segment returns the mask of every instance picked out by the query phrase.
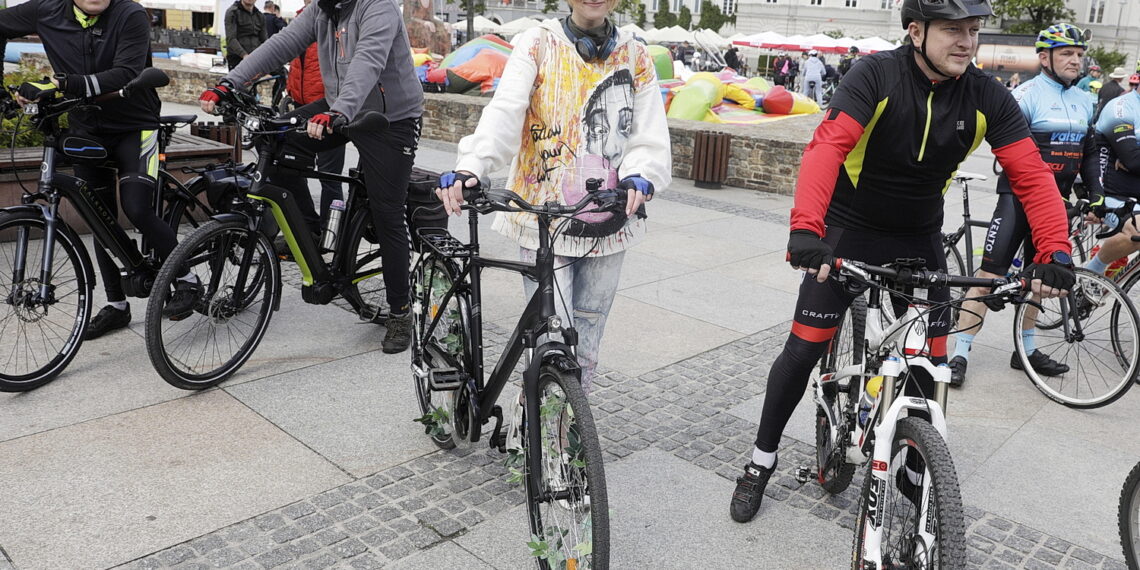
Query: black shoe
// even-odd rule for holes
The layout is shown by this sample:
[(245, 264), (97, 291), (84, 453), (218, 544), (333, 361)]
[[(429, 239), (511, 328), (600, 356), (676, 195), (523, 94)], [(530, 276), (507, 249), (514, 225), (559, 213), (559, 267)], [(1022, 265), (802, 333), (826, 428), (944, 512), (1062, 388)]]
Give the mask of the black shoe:
[[(1069, 371), (1070, 367), (1062, 363), (1058, 363), (1042, 352), (1035, 350), (1028, 358), (1030, 364), (1037, 373), (1047, 376), (1059, 376)], [(1017, 353), (1013, 352), (1010, 363), (1011, 368), (1018, 370), (1023, 370), (1022, 362)]]
[(382, 349), (384, 353), (393, 354), (402, 352), (408, 349), (411, 341), (411, 313), (409, 312), (402, 315), (391, 314), (385, 324), (387, 331), (382, 343)]
[(751, 462), (746, 466), (744, 476), (737, 478), (737, 484), (730, 503), (730, 515), (735, 522), (745, 523), (751, 521), (758, 511), (767, 485), (778, 464), (778, 459), (772, 468), (768, 469)]
[(131, 320), (131, 314), (129, 305), (124, 309), (121, 310), (109, 305), (103, 307), (89, 323), (84, 336), (84, 340), (93, 340), (115, 330), (127, 327)]
[(162, 311), (163, 316), (173, 321), (178, 321), (184, 319), (192, 314), (200, 299), (202, 289), (200, 280), (196, 276), (193, 282), (180, 279), (175, 281), (175, 290), (166, 303)]
[(966, 376), (966, 372), (968, 364), (968, 360), (961, 356), (955, 356), (950, 360), (949, 365), (951, 370), (950, 385), (953, 387), (960, 387), (964, 382)]

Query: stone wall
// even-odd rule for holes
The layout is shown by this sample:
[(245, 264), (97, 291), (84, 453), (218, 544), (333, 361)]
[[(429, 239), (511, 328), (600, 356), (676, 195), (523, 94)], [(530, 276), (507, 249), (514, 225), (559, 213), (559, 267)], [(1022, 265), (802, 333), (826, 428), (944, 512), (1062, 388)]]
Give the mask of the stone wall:
[[(726, 132), (732, 135), (726, 185), (791, 195), (804, 149), (823, 114), (783, 118), (758, 125), (729, 125), (674, 119), (669, 120), (673, 157), (673, 177), (690, 179), (695, 133), (702, 131)], [(484, 106), (490, 101), (489, 97), (465, 95), (426, 93), (423, 134), (425, 139), (455, 143), (475, 129)], [(213, 85), (220, 76), (203, 70), (184, 67), (168, 60), (155, 60), (155, 65), (171, 75), (171, 84), (160, 91), (161, 100), (194, 105), (203, 89)], [(46, 59), (40, 54), (23, 56), (25, 62), (46, 67)]]

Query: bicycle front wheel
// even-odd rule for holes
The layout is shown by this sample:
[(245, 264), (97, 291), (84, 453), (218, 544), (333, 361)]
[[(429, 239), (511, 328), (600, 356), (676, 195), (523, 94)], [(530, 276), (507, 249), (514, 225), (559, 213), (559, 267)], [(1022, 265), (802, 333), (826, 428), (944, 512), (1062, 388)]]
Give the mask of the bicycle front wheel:
[[(849, 443), (849, 435), (853, 427), (856, 400), (852, 397), (860, 388), (857, 376), (838, 380), (833, 379), (823, 386), (823, 402), (817, 405), (816, 430), (817, 478), (824, 490), (832, 494), (842, 493), (851, 483), (856, 465), (847, 462), (846, 449)], [(821, 382), (824, 375), (834, 373), (847, 365), (862, 363), (864, 356), (866, 308), (866, 300), (861, 296), (856, 298), (844, 316), (821, 362), (820, 368)], [(833, 426), (836, 432), (834, 438), (832, 434)], [(831, 425), (834, 417), (836, 425)]]
[[(251, 356), (265, 334), (273, 311), (280, 297), (282, 284), (273, 245), (265, 235), (249, 228), (244, 221), (219, 222), (212, 220), (180, 243), (159, 271), (147, 309), (145, 328), (148, 353), (157, 372), (169, 383), (179, 388), (190, 390), (204, 389), (223, 381), (239, 369)], [(175, 293), (178, 278), (188, 272), (197, 277), (201, 285), (194, 295), (193, 310), (187, 315), (165, 315), (164, 310)]]
[(1030, 365), (1021, 326), (1026, 312), (1036, 309), (1027, 304), (1018, 304), (1014, 321), (1015, 348), (1019, 363), (1035, 386), (1048, 397), (1067, 406), (1077, 408), (1094, 408), (1106, 405), (1121, 397), (1131, 386), (1140, 363), (1140, 325), (1134, 306), (1125, 293), (1110, 279), (1082, 268), (1077, 268), (1075, 284), (1069, 297), (1040, 300), (1041, 309), (1032, 337), (1037, 351), (1061, 365), (1062, 372), (1056, 374), (1056, 369), (1039, 371)]
[(386, 302), (386, 292), (382, 264), (382, 255), (376, 234), (373, 230), (372, 217), (367, 209), (359, 209), (353, 215), (347, 226), (348, 230), (345, 238), (342, 273), (348, 277), (348, 283), (342, 294), (362, 319), (381, 324), (387, 319)]
[(1127, 477), (1120, 497), (1118, 518), (1121, 541), (1123, 547), (1124, 557), (1129, 570), (1140, 570), (1140, 462), (1131, 471)]
[(948, 447), (936, 429), (929, 422), (908, 416), (897, 423), (888, 467), (886, 485), (874, 478), (869, 467), (863, 485), (855, 528), (853, 570), (869, 569), (864, 558), (868, 530), (873, 522), (881, 526), (881, 564), (875, 568), (957, 569), (966, 567), (965, 525), (958, 480)]
[(567, 374), (552, 364), (542, 364), (538, 374), (539, 421), (523, 421), (526, 430), (536, 429), (537, 433), (524, 435), (526, 466), (538, 465), (538, 473), (527, 473), (525, 478), (531, 533), (531, 548), (540, 569), (580, 568), (605, 569), (609, 567), (609, 515), (602, 455), (592, 415), (577, 377)]
[(0, 212), (0, 392), (16, 392), (32, 390), (50, 382), (71, 362), (82, 344), (92, 305), (91, 290), (93, 283), (87, 279), (88, 263), (81, 241), (62, 221), (58, 222), (51, 251), (50, 282), (46, 284), (47, 296), (43, 296), (42, 267), (46, 248), (46, 222), (39, 214), (27, 212)]

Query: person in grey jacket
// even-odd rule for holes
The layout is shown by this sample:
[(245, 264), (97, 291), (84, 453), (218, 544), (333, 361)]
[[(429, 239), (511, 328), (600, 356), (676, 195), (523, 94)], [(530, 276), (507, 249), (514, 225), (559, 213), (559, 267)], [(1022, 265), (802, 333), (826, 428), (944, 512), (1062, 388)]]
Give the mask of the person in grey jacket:
[[(410, 45), (397, 0), (317, 0), (317, 9), (309, 8), (240, 63), (213, 88), (206, 90), (200, 97), (201, 108), (208, 113), (235, 88), (248, 86), (257, 75), (275, 70), (304, 52), (315, 40), (326, 97), (290, 113), (307, 119), (307, 133), (290, 132), (279, 151), (312, 163), (313, 155), (346, 144), (351, 139), (333, 129), (334, 124), (355, 119), (364, 111), (382, 111), (390, 122), (389, 128), (377, 131), (353, 132), (351, 140), (358, 149), (376, 235), (381, 251), (386, 293), (391, 312), (382, 348), (387, 354), (405, 351), (410, 343), (409, 247), (404, 212), (406, 195), (420, 134), (423, 99), (422, 87), (414, 71)], [(305, 196), (309, 195), (303, 178), (270, 172), (269, 181)], [(311, 200), (298, 200), (314, 235), (319, 231), (319, 219)]]

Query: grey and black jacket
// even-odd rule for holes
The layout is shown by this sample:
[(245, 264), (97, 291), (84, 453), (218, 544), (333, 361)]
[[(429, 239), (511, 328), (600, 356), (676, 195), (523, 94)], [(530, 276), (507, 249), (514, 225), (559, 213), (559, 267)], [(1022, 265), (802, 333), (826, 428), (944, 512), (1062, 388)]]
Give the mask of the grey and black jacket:
[(320, 0), (317, 9), (306, 10), (231, 71), (225, 78), (235, 85), (245, 86), (260, 73), (270, 72), (303, 53), (311, 43), (316, 42), (326, 98), (330, 104), (330, 110), (341, 113), (351, 120), (364, 110), (383, 111), (391, 122), (421, 116), (423, 108), (423, 89), (414, 71), (411, 48), (398, 4), (395, 0), (343, 0), (339, 2)]

